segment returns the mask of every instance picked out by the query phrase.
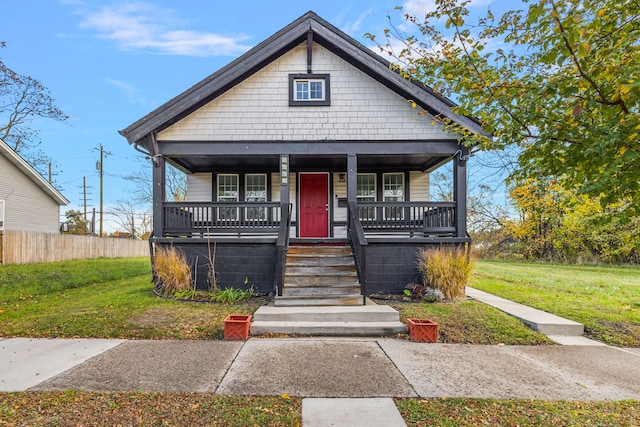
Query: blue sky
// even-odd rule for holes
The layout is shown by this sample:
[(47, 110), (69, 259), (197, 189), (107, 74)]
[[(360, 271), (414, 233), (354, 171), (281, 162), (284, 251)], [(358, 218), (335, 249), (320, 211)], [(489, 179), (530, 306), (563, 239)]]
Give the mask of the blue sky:
[[(104, 161), (104, 200), (107, 205), (118, 199), (130, 199), (133, 188), (123, 177), (140, 168), (139, 155), (118, 132), (228, 63), (308, 11), (313, 11), (364, 44), (369, 41), (362, 36), (368, 32), (381, 36), (391, 14), (395, 23), (402, 24), (402, 16), (393, 7), (402, 4), (407, 11), (418, 12), (432, 6), (434, 0), (380, 1), (373, 0), (271, 1), (260, 0), (228, 2), (209, 0), (162, 1), (78, 0), (24, 0), (3, 2), (0, 41), (7, 42), (7, 47), (0, 50), (0, 57), (9, 68), (39, 80), (49, 89), (57, 104), (70, 118), (67, 124), (41, 120), (32, 123), (32, 127), (41, 130), (42, 150), (53, 159), (56, 183), (71, 204), (61, 210), (82, 209), (82, 178), (86, 176), (91, 207), (98, 206), (99, 175), (96, 168), (100, 143), (109, 154)], [(492, 0), (474, 0), (474, 8), (485, 10)], [(505, 5), (508, 0), (493, 1)]]

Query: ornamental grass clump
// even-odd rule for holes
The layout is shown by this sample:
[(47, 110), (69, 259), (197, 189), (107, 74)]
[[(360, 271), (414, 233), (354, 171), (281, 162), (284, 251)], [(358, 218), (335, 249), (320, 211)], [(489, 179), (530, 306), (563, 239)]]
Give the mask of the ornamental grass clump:
[(447, 300), (452, 300), (464, 297), (465, 287), (468, 283), (472, 268), (471, 263), (464, 251), (460, 249), (442, 248), (430, 249), (420, 251), (418, 255), (418, 269), (422, 277), (424, 284), (430, 287), (441, 291)]
[(157, 246), (153, 262), (153, 267), (161, 289), (165, 296), (173, 296), (177, 293), (192, 290), (192, 284), (191, 269), (184, 254), (179, 250), (172, 246), (165, 248)]

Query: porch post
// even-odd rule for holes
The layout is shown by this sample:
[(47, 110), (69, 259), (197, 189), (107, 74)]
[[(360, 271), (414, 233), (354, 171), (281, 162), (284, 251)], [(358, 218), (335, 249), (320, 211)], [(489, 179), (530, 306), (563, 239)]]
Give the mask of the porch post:
[(164, 208), (163, 204), (166, 196), (166, 187), (165, 183), (166, 175), (166, 163), (164, 157), (159, 155), (154, 157), (152, 164), (153, 190), (153, 233), (155, 237), (164, 237)]
[(460, 150), (453, 160), (454, 167), (453, 168), (454, 198), (456, 206), (455, 211), (456, 237), (465, 238), (467, 231), (467, 221), (466, 217), (467, 205), (467, 173), (466, 165), (469, 154), (468, 148), (460, 147)]
[(357, 156), (354, 154), (347, 154), (347, 201), (357, 203)]
[(281, 205), (287, 205), (290, 203), (289, 178), (290, 180), (289, 154), (280, 154), (280, 178), (279, 182), (280, 186), (280, 201)]

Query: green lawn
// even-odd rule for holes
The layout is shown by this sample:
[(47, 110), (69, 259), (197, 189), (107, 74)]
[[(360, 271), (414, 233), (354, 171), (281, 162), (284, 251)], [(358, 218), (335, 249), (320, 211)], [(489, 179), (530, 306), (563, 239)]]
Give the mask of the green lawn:
[(478, 261), (475, 266), (473, 277), (470, 285), (475, 288), (585, 324), (585, 335), (611, 345), (640, 347), (640, 266), (576, 265), (487, 261)]
[[(267, 301), (263, 298), (253, 298), (249, 302), (231, 305), (176, 302), (158, 298), (153, 294), (148, 258), (73, 261), (45, 264), (0, 266), (0, 329), (2, 336), (55, 337), (91, 337), (177, 339), (220, 339), (223, 334), (223, 320), (229, 313), (250, 314)], [(288, 398), (223, 396), (197, 393), (148, 393), (144, 392), (102, 393), (69, 390), (45, 392), (0, 393), (0, 424), (15, 425), (114, 425), (134, 422), (138, 425), (190, 424), (195, 425), (301, 425), (301, 400)], [(553, 265), (503, 263), (482, 261), (477, 263), (472, 286), (504, 295), (585, 323), (590, 334), (596, 338), (615, 337), (628, 345), (638, 345), (639, 269), (619, 267), (574, 267)], [(480, 399), (395, 399), (408, 426), (497, 425), (640, 425), (640, 407), (638, 402), (559, 402)], [(481, 303), (470, 301), (435, 304), (388, 302), (399, 310), (403, 320), (409, 317), (431, 318), (440, 324), (440, 342), (488, 344), (548, 344), (546, 337), (531, 330), (515, 319)], [(594, 320), (593, 324), (601, 325), (602, 335), (593, 334), (595, 328), (579, 316)], [(635, 329), (633, 334), (616, 334), (621, 329)]]

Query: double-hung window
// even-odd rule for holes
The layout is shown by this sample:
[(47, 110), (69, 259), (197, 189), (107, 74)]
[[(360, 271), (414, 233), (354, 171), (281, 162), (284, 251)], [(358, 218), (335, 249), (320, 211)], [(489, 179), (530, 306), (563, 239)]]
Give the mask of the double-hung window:
[[(239, 198), (238, 183), (240, 177), (236, 174), (220, 174), (218, 177), (217, 191), (218, 189), (218, 202), (238, 202)], [(238, 208), (218, 208), (218, 219), (223, 220), (238, 220)]]
[[(383, 197), (385, 202), (400, 202), (404, 201), (405, 186), (404, 183), (404, 173), (385, 173), (383, 176)], [(385, 219), (396, 220), (402, 220), (405, 212), (401, 206), (391, 206), (385, 208)]]
[[(267, 202), (267, 179), (266, 174), (247, 174), (245, 177), (245, 200), (248, 202)], [(265, 220), (267, 212), (265, 207), (247, 207), (245, 216), (247, 220)]]
[(330, 81), (329, 74), (291, 74), (289, 77), (289, 106), (319, 106), (330, 105), (330, 90), (329, 83)]
[[(357, 202), (376, 202), (376, 173), (362, 173), (357, 175)], [(360, 220), (375, 220), (376, 217), (375, 208), (371, 207), (360, 207), (358, 210)]]

